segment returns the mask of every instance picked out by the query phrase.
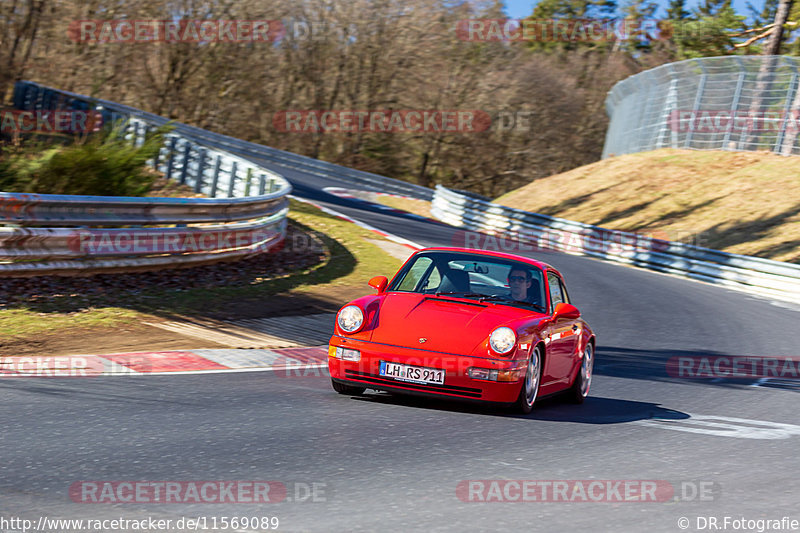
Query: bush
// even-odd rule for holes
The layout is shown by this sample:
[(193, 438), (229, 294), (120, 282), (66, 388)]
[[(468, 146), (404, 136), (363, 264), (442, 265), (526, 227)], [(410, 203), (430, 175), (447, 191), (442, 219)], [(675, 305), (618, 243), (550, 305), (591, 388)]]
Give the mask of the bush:
[(141, 196), (147, 193), (157, 176), (147, 165), (146, 161), (156, 156), (163, 142), (163, 136), (168, 128), (162, 128), (148, 135), (142, 147), (135, 147), (123, 139), (119, 130), (114, 130), (92, 136), (81, 144), (52, 148), (44, 148), (40, 145), (4, 149), (0, 161), (0, 191), (57, 194), (109, 196)]

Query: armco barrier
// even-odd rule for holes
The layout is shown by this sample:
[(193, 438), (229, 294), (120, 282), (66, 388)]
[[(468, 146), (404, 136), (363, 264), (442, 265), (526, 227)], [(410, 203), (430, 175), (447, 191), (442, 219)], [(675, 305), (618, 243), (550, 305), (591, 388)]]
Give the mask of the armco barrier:
[[(434, 193), (431, 189), (386, 177), (337, 165), (308, 157), (245, 141), (180, 123), (174, 123), (176, 133), (185, 138), (206, 146), (215, 147), (233, 154), (266, 161), (272, 164), (287, 168), (300, 170), (305, 173), (327, 178), (337, 178), (350, 184), (376, 191), (402, 195), (430, 201)], [(91, 98), (73, 93), (54, 89), (28, 81), (18, 82), (15, 94), (15, 106), (21, 109), (49, 109), (43, 104), (61, 101), (70, 102), (70, 109), (88, 109), (100, 111), (106, 122), (119, 118), (129, 118), (151, 125), (159, 126), (169, 122), (166, 118), (114, 102)]]
[(774, 298), (796, 302), (800, 301), (800, 265), (728, 253), (685, 244), (655, 239), (632, 233), (606, 229), (581, 223), (506, 207), (437, 186), (435, 192), (432, 207), (433, 215), (446, 223), (487, 234), (503, 236), (502, 244), (512, 240), (527, 244), (531, 249), (550, 250), (585, 255), (733, 287), (745, 288), (752, 292)]
[[(267, 251), (284, 240), (290, 185), (282, 176), (241, 157), (186, 137), (177, 130), (167, 135), (158, 156), (150, 164), (168, 177), (210, 198), (139, 198), (0, 193), (0, 215), (6, 227), (0, 227), (0, 275), (26, 275), (65, 272), (144, 268), (203, 263), (247, 256)], [(14, 103), (21, 110), (87, 109), (94, 106), (84, 97), (42, 88), (28, 82), (20, 82), (15, 86)], [(148, 132), (166, 123), (166, 119), (151, 120), (143, 111), (117, 109), (109, 119), (122, 120), (123, 133), (130, 142), (141, 145)]]

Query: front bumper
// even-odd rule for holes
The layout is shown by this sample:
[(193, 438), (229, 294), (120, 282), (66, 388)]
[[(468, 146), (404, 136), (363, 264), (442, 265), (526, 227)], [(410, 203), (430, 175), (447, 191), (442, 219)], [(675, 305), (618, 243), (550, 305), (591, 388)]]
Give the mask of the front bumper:
[[(524, 377), (527, 359), (515, 360), (457, 355), (369, 342), (334, 335), (330, 341), (330, 346), (358, 350), (361, 355), (360, 361), (356, 362), (331, 357), (329, 352), (328, 362), (331, 378), (338, 382), (353, 386), (396, 392), (510, 404), (518, 398)], [(445, 370), (444, 384), (432, 384), (404, 381), (380, 375), (380, 361), (397, 363), (419, 367)], [(471, 367), (499, 370), (510, 370), (519, 369), (519, 378), (514, 381), (489, 381), (474, 379), (466, 374)]]

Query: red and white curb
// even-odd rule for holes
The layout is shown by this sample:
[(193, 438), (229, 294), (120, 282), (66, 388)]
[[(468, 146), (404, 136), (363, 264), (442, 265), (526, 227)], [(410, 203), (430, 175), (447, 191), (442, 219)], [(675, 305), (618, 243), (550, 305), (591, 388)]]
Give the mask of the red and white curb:
[(0, 357), (0, 378), (45, 377), (89, 377), (133, 375), (165, 375), (234, 372), (275, 371), (287, 375), (305, 370), (327, 367), (327, 346), (317, 346), (266, 350), (216, 349), (122, 353), (98, 355)]

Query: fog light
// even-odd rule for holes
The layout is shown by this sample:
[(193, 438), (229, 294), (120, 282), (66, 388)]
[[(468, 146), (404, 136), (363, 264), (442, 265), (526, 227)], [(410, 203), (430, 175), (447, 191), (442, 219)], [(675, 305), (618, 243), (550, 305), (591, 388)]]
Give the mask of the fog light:
[(470, 378), (479, 380), (505, 382), (518, 382), (521, 371), (518, 369), (502, 370), (478, 368), (473, 367), (468, 369), (467, 373)]
[(467, 373), (470, 378), (474, 379), (490, 381), (497, 381), (498, 374), (498, 370), (494, 369), (489, 369), (477, 368), (473, 367), (469, 368)]
[(329, 357), (331, 357), (353, 362), (359, 362), (361, 358), (361, 353), (357, 350), (350, 349), (332, 346), (329, 346)]
[(515, 382), (519, 380), (520, 374), (520, 370), (503, 370), (498, 372), (496, 380), (502, 382)]

